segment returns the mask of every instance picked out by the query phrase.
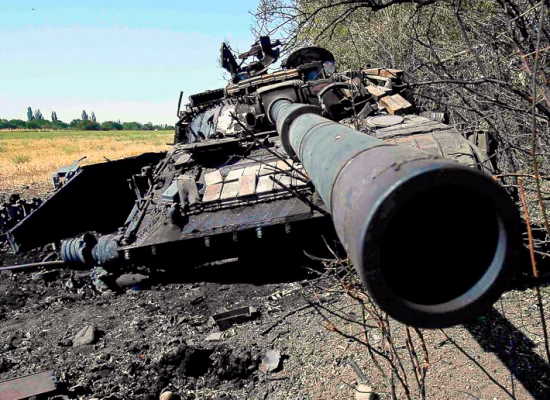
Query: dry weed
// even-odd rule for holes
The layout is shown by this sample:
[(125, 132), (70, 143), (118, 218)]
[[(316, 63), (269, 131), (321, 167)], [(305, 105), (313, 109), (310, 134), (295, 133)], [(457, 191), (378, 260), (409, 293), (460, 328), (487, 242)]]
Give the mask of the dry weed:
[(50, 179), (52, 173), (62, 166), (68, 165), (81, 158), (86, 157), (82, 165), (123, 158), (147, 152), (164, 151), (168, 149), (167, 143), (171, 140), (171, 132), (152, 133), (132, 132), (114, 133), (110, 135), (101, 132), (97, 134), (91, 133), (84, 135), (71, 132), (53, 132), (49, 135), (37, 134), (35, 138), (32, 134), (22, 134), (18, 137), (10, 133), (0, 133), (0, 192), (10, 191), (22, 186), (47, 183)]

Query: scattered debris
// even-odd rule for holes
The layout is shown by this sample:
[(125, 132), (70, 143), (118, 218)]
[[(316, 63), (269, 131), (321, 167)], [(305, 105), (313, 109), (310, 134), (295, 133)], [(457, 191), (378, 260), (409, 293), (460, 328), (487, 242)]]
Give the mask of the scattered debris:
[(367, 69), (363, 69), (364, 74), (379, 76), (389, 78), (398, 78), (402, 76), (404, 71), (402, 70), (397, 69), (381, 68), (371, 68)]
[(96, 266), (91, 270), (90, 277), (92, 281), (92, 284), (96, 290), (100, 293), (109, 293), (113, 290), (109, 286), (107, 282), (109, 281), (112, 274), (108, 272), (104, 267)]
[(371, 344), (377, 345), (381, 343), (383, 339), (383, 338), (382, 334), (373, 329), (371, 329), (368, 333), (369, 340)]
[(102, 399), (104, 400), (122, 400), (116, 395), (112, 394), (108, 396), (104, 398)]
[(87, 345), (92, 344), (96, 341), (97, 337), (97, 329), (92, 325), (88, 325), (79, 331), (75, 336), (72, 341), (73, 343), (73, 347), (77, 347), (83, 345)]
[(40, 373), (26, 376), (5, 381), (0, 383), (0, 400), (14, 400), (25, 399), (32, 396), (50, 393), (54, 392), (57, 389), (55, 379), (52, 370)]
[(137, 273), (130, 273), (126, 274), (121, 274), (115, 281), (116, 285), (120, 288), (124, 289), (125, 288), (130, 288), (139, 285), (148, 281), (149, 280), (149, 276)]
[(362, 370), (354, 360), (348, 359), (347, 362), (352, 368), (357, 377), (357, 381), (360, 383), (368, 383), (368, 380), (365, 374)]
[(355, 391), (355, 399), (358, 400), (374, 400), (377, 398), (376, 394), (373, 390), (372, 387), (364, 383), (358, 383), (356, 388)]
[(13, 364), (12, 362), (6, 359), (2, 358), (0, 358), (0, 373), (6, 372), (9, 371)]
[(32, 280), (39, 281), (50, 282), (56, 279), (59, 275), (59, 271), (57, 270), (44, 270), (46, 271), (41, 271), (33, 274), (31, 277)]
[(62, 347), (71, 347), (73, 346), (73, 342), (71, 338), (61, 338), (63, 339), (59, 340), (57, 344)]
[(87, 389), (85, 386), (78, 384), (69, 388), (69, 392), (72, 394), (79, 396), (86, 394)]
[(223, 333), (221, 332), (212, 332), (204, 339), (207, 341), (218, 341), (222, 340), (223, 336)]
[(39, 198), (33, 198), (30, 200), (22, 199), (19, 194), (11, 194), (0, 206), (0, 243), (4, 238), (2, 233), (6, 232), (20, 221), (32, 211), (37, 208), (42, 204), (42, 200)]
[(179, 396), (171, 391), (165, 391), (160, 395), (159, 400), (174, 400), (179, 399)]
[(220, 330), (224, 330), (230, 328), (232, 325), (248, 321), (256, 317), (257, 313), (257, 309), (253, 307), (243, 307), (237, 309), (217, 314), (211, 317), (215, 323), (216, 323)]
[(198, 295), (190, 300), (190, 304), (193, 305), (197, 305), (201, 303), (205, 300), (204, 296), (200, 295)]
[(313, 306), (313, 304), (306, 304), (306, 305), (296, 308), (288, 312), (276, 321), (269, 327), (263, 331), (262, 330), (261, 335), (265, 335), (267, 334), (273, 329), (286, 319), (288, 317), (298, 312), (306, 309)]
[(280, 366), (281, 356), (280, 351), (272, 349), (266, 352), (262, 358), (261, 363), (259, 367), (260, 371), (264, 373), (269, 373), (277, 370)]
[(374, 400), (378, 397), (370, 385), (369, 386), (367, 377), (363, 371), (354, 360), (349, 359), (347, 362), (352, 368), (357, 377), (357, 385), (355, 389), (355, 400)]
[(390, 96), (390, 95), (382, 97), (379, 102), (379, 106), (386, 109), (392, 115), (403, 111), (411, 108), (413, 105), (406, 100), (399, 94), (395, 94)]

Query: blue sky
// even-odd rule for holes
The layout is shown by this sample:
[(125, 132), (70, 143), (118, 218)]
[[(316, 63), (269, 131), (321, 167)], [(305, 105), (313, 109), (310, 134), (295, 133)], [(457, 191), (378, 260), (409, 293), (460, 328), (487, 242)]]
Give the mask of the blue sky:
[(223, 71), (218, 65), (219, 45), (226, 39), (237, 49), (244, 50), (253, 40), (250, 29), (254, 22), (250, 12), (254, 10), (258, 0), (216, 1), (74, 0), (0, 0), (0, 118), (16, 118), (25, 119), (27, 106), (40, 109), (48, 119), (52, 110), (56, 111), (59, 118), (67, 122), (80, 116), (82, 110), (94, 111), (99, 121), (116, 120), (174, 124), (179, 91), (183, 89), (185, 95), (226, 85)]

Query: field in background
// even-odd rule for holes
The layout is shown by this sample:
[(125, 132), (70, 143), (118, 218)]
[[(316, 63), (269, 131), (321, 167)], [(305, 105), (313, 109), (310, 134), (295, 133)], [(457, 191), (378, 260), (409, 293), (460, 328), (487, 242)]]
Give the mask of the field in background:
[(51, 174), (61, 166), (68, 165), (81, 158), (86, 157), (82, 165), (106, 161), (105, 158), (112, 160), (148, 152), (164, 151), (168, 149), (173, 136), (173, 131), (61, 131), (0, 131), (0, 192), (16, 191), (23, 186), (33, 186), (39, 189), (49, 189)]

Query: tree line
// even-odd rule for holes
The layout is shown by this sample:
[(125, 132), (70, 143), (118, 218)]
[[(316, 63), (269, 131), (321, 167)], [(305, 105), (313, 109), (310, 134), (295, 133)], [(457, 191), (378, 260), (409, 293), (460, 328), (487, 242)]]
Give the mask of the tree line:
[(52, 110), (50, 120), (46, 119), (38, 107), (35, 111), (31, 107), (27, 107), (27, 120), (15, 119), (0, 119), (0, 129), (62, 129), (85, 130), (171, 130), (175, 126), (166, 124), (154, 124), (150, 122), (144, 124), (137, 122), (108, 121), (98, 122), (94, 112), (89, 113), (85, 110), (82, 111), (81, 118), (77, 119), (73, 119), (70, 123), (65, 122), (59, 119), (56, 112)]

